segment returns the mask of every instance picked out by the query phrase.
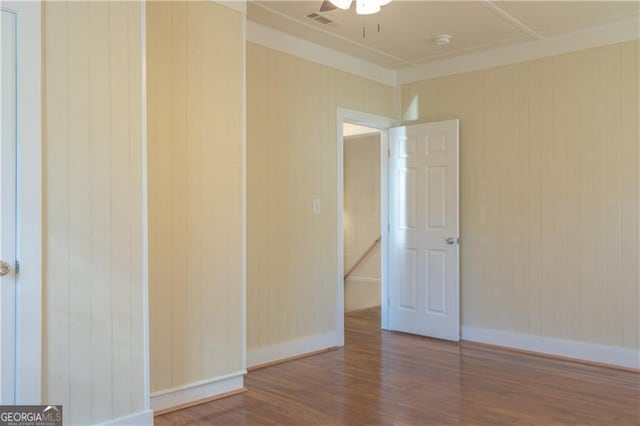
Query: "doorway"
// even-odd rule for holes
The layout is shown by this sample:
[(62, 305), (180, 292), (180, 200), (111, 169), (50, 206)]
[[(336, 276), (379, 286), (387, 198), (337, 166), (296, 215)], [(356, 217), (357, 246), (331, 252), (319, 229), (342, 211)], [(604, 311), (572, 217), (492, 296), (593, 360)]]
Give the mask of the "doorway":
[[(338, 107), (337, 122), (338, 193), (337, 204), (337, 236), (338, 272), (337, 281), (338, 309), (337, 314), (338, 346), (344, 345), (345, 302), (345, 278), (353, 265), (345, 266), (344, 191), (344, 122), (379, 130), (380, 174), (380, 325), (382, 329), (399, 331), (457, 341), (460, 335), (459, 256), (459, 123), (457, 119), (398, 127), (395, 120)], [(361, 256), (366, 259), (370, 254), (366, 250)], [(368, 246), (375, 250), (376, 240)]]
[[(347, 272), (355, 272), (359, 267), (364, 268), (363, 264), (356, 265), (358, 258), (364, 258), (363, 262), (371, 261), (372, 253), (377, 250), (379, 254), (379, 286), (374, 284), (379, 290), (378, 296), (373, 295), (369, 302), (381, 304), (380, 324), (381, 328), (386, 328), (385, 298), (387, 281), (387, 228), (384, 224), (388, 223), (387, 195), (388, 141), (388, 129), (399, 124), (397, 120), (390, 118), (339, 107), (337, 111), (337, 212), (337, 261), (338, 267), (336, 280), (338, 304), (337, 315), (338, 346), (344, 345), (345, 297), (345, 276)], [(369, 133), (377, 132), (378, 138), (378, 157), (379, 195), (378, 210), (379, 220), (377, 237), (374, 231), (371, 241), (361, 243), (358, 249), (348, 255), (353, 264), (345, 265), (344, 190), (345, 165), (344, 128), (345, 122), (350, 126), (357, 125), (370, 129)], [(358, 298), (358, 292), (365, 287), (367, 294), (371, 295), (370, 288), (372, 281), (353, 285), (353, 293), (359, 303), (364, 301)], [(377, 267), (373, 266), (374, 272)], [(378, 237), (380, 241), (376, 242)]]
[(381, 178), (380, 129), (344, 122), (343, 127), (344, 170), (343, 197), (344, 265), (345, 313), (367, 309), (380, 308), (381, 302), (381, 246), (381, 214)]

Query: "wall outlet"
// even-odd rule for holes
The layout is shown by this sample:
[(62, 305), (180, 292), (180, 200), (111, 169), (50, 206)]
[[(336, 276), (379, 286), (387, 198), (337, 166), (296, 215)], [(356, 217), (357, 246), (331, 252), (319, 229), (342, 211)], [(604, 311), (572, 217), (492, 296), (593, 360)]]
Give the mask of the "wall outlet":
[(321, 210), (321, 200), (317, 198), (315, 199), (313, 199), (313, 214), (317, 214), (316, 215), (320, 214)]

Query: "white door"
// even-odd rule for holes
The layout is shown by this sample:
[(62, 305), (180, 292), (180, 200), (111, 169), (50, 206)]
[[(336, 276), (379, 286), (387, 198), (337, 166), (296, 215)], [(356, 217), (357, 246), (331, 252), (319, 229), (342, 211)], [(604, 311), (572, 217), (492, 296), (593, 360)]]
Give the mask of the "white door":
[(1, 129), (0, 152), (0, 377), (1, 381), (0, 396), (0, 404), (13, 404), (15, 400), (15, 291), (16, 232), (16, 14), (2, 10), (1, 15), (0, 39), (1, 57), (1, 96), (0, 125)]
[(390, 129), (389, 189), (389, 242), (388, 327), (392, 330), (456, 341), (459, 340), (459, 163), (459, 140), (458, 119), (438, 122), (405, 126)]

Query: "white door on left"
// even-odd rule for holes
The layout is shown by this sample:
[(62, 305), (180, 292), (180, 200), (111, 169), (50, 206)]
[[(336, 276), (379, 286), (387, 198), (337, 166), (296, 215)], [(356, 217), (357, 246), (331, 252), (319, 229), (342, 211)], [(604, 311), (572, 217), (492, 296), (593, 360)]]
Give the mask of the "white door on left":
[(16, 57), (16, 14), (2, 10), (1, 15), (0, 40), (1, 62), (1, 93), (0, 126), (1, 130), (0, 151), (0, 380), (0, 405), (13, 404), (15, 400), (15, 369), (16, 285), (15, 269), (16, 261), (16, 147), (17, 143), (16, 124)]

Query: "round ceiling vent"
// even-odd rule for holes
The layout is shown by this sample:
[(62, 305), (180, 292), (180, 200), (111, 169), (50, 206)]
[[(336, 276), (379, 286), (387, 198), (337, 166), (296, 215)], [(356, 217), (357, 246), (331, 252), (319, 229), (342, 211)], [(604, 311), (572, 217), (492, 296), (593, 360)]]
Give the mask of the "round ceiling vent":
[(449, 44), (452, 38), (452, 36), (447, 34), (441, 34), (443, 35), (439, 35), (434, 38), (435, 43), (439, 46), (445, 46)]

